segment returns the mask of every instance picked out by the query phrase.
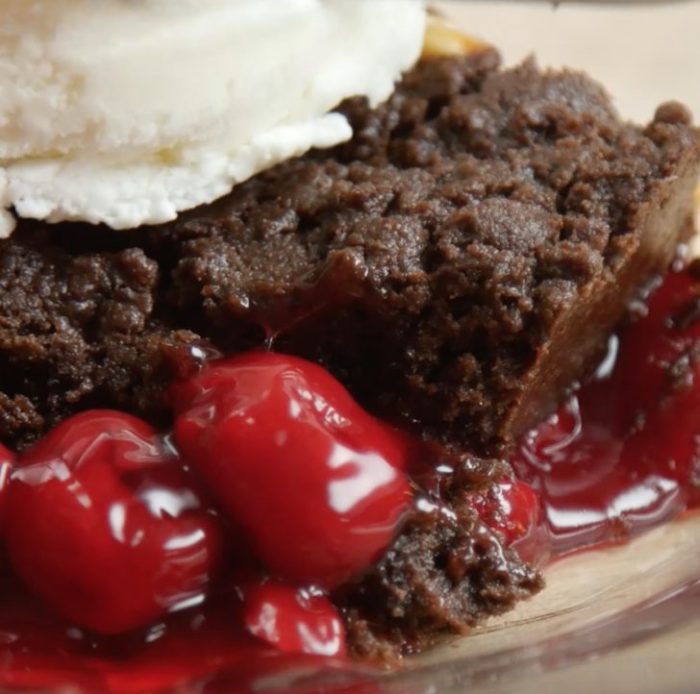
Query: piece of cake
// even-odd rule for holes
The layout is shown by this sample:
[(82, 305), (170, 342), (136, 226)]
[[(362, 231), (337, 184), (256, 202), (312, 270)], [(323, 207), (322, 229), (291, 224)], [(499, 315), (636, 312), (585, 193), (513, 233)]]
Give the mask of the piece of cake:
[(590, 371), (627, 304), (648, 278), (667, 267), (689, 223), (698, 163), (698, 140), (682, 107), (666, 104), (644, 130), (619, 121), (598, 85), (575, 73), (541, 73), (531, 64), (499, 71), (495, 52), (471, 56), (428, 60), (408, 74), (387, 105), (371, 111), (361, 99), (342, 106), (357, 133), (351, 142), (331, 152), (316, 152), (261, 174), (212, 207), (199, 209), (163, 228), (98, 236), (78, 226), (43, 227), (28, 223), (2, 248), (2, 363), (4, 367), (0, 435), (10, 443), (27, 440), (71, 412), (99, 402), (129, 409), (161, 423), (172, 346), (205, 338), (227, 353), (266, 344), (325, 364), (374, 412), (480, 454), (498, 452), (553, 410), (567, 388)]

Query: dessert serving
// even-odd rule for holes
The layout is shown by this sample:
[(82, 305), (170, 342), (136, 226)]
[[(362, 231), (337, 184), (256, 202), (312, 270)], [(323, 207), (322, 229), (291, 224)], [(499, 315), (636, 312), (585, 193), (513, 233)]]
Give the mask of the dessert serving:
[[(0, 77), (15, 84), (0, 109), (0, 164), (6, 209), (0, 246), (0, 440), (2, 444), (2, 530), (7, 588), (0, 600), (0, 631), (13, 635), (2, 648), (1, 685), (32, 688), (68, 681), (89, 691), (153, 691), (223, 671), (206, 691), (267, 687), (257, 677), (299, 661), (391, 665), (505, 610), (543, 588), (542, 566), (551, 556), (631, 535), (698, 502), (696, 383), (700, 271), (683, 254), (692, 230), (693, 195), (700, 169), (700, 139), (684, 106), (666, 102), (644, 128), (621, 121), (599, 84), (577, 72), (540, 70), (533, 61), (504, 69), (497, 52), (433, 25), (419, 60), (426, 14), (420, 4), (389, 0), (266, 3), (254, 2), (106, 3), (9, 3), (0, 36)], [(229, 42), (243, 48), (214, 71)], [(181, 83), (162, 81), (170, 68)]]

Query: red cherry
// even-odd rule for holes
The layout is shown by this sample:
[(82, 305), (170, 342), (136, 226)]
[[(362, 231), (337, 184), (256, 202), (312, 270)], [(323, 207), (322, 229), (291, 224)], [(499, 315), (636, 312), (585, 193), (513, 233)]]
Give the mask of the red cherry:
[(481, 519), (484, 523), (501, 534), (505, 544), (509, 546), (524, 538), (535, 528), (539, 525), (541, 518), (539, 499), (533, 489), (522, 481), (505, 479), (497, 484), (493, 485), (483, 494), (476, 494), (470, 495), (470, 499)]
[(343, 623), (337, 611), (330, 601), (324, 595), (314, 595), (304, 590), (299, 590), (277, 583), (266, 583), (245, 587), (242, 592), (244, 605), (243, 616), (246, 627), (254, 636), (267, 642), (283, 652), (330, 656), (345, 656), (345, 635)]
[(167, 613), (202, 600), (221, 553), (222, 537), (218, 522), (206, 510), (177, 459), (163, 446), (149, 425), (133, 417), (113, 411), (95, 411), (78, 415), (62, 423), (22, 456), (8, 489), (7, 512), (12, 521), (6, 531), (9, 558), (18, 576), (61, 615), (79, 625), (102, 634), (114, 634), (147, 624)]
[(300, 359), (268, 353), (252, 353), (209, 366), (198, 376), (175, 389), (176, 408), (175, 441), (187, 460), (200, 472), (232, 521), (245, 530), (257, 555), (272, 572), (289, 581), (303, 585), (316, 584), (333, 587), (374, 563), (389, 545), (411, 496), (404, 469), (404, 449), (399, 436), (363, 411), (340, 384), (325, 369)]

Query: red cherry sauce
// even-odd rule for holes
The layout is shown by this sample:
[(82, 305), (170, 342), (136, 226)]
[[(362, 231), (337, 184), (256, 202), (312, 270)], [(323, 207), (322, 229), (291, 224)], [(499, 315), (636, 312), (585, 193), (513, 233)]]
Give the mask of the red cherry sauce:
[[(332, 586), (376, 557), (388, 541), (408, 496), (401, 450), (390, 432), (360, 410), (320, 369), (286, 357), (257, 354), (186, 370), (188, 381), (176, 392), (175, 457), (179, 466), (176, 476), (195, 474), (217, 503), (227, 534), (229, 574), (218, 576), (204, 603), (171, 614), (162, 613), (150, 624), (120, 635), (98, 637), (49, 611), (29, 590), (7, 571), (0, 585), (0, 685), (34, 689), (69, 684), (83, 692), (149, 692), (197, 683), (197, 692), (280, 691), (306, 693), (319, 691), (372, 692), (361, 671), (343, 661), (344, 637), (337, 612), (318, 586)], [(482, 519), (528, 557), (553, 555), (624, 539), (700, 503), (700, 384), (700, 283), (690, 271), (670, 274), (650, 298), (643, 317), (610, 341), (610, 352), (593, 381), (574, 393), (558, 412), (526, 436), (512, 461), (518, 476), (471, 498)], [(0, 448), (0, 519), (14, 504), (20, 517), (34, 499), (27, 488), (18, 501), (5, 485), (8, 470), (27, 464)], [(330, 486), (340, 484), (362, 494), (361, 503), (344, 510), (322, 501)], [(335, 553), (335, 534), (323, 535), (327, 527), (343, 536), (346, 521), (358, 529), (363, 540), (348, 553)], [(178, 518), (148, 518), (142, 524), (151, 530), (154, 546), (178, 529)], [(84, 453), (96, 464), (116, 466), (119, 472), (128, 461), (120, 444), (114, 449)], [(85, 485), (99, 504), (104, 490), (88, 467), (74, 469), (75, 482)], [(119, 474), (110, 483), (125, 500), (144, 486)], [(314, 492), (304, 517), (293, 507), (304, 486)], [(383, 477), (369, 476), (363, 463), (369, 455), (380, 456)], [(286, 545), (275, 551), (287, 529), (303, 552), (303, 560)], [(153, 607), (142, 594), (134, 625)], [(13, 531), (15, 555), (24, 533), (32, 541), (31, 527)], [(306, 484), (296, 485), (286, 466), (294, 465)], [(156, 442), (156, 469), (169, 456)], [(52, 598), (40, 575), (33, 590)], [(195, 503), (192, 522), (203, 523), (201, 502)], [(152, 443), (151, 431), (132, 421), (132, 427)], [(37, 525), (37, 532), (53, 538), (54, 528)], [(58, 499), (66, 490), (56, 487), (45, 492)], [(342, 449), (335, 468), (326, 462)], [(305, 435), (316, 444), (306, 453)], [(319, 542), (326, 549), (314, 554)]]
[[(34, 692), (62, 687), (76, 694), (151, 694), (155, 692), (190, 692), (238, 694), (271, 691), (305, 694), (330, 690), (332, 685), (342, 683), (342, 691), (369, 694), (375, 690), (365, 683), (367, 672), (352, 667), (344, 659), (296, 652), (287, 653), (251, 635), (243, 625), (237, 596), (223, 593), (201, 606), (172, 615), (148, 628), (110, 639), (94, 637), (56, 617), (22, 588), (5, 580), (2, 584), (0, 603), (0, 689), (15, 687)], [(322, 611), (311, 626), (324, 628)], [(313, 676), (314, 686), (305, 684)]]
[(4, 529), (6, 512), (5, 511), (8, 484), (15, 460), (15, 456), (4, 446), (0, 443), (0, 536), (2, 536)]
[(283, 652), (331, 656), (345, 656), (345, 635), (344, 626), (338, 613), (325, 595), (309, 590), (297, 590), (281, 583), (264, 582), (256, 584), (242, 586), (240, 590), (244, 605), (243, 620), (248, 632)]
[(544, 512), (544, 521), (553, 554), (558, 556), (590, 546), (624, 541), (643, 530), (670, 519), (700, 503), (700, 381), (700, 278), (688, 270), (669, 274), (648, 300), (643, 316), (610, 339), (608, 355), (599, 368), (596, 378), (571, 396), (558, 412), (526, 436), (512, 462), (518, 476), (537, 490)]

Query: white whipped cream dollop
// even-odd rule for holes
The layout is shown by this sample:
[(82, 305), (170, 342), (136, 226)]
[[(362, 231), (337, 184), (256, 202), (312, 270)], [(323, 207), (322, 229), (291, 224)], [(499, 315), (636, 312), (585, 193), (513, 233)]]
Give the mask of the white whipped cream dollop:
[(351, 137), (350, 126), (342, 116), (328, 112), (345, 97), (362, 94), (375, 103), (387, 98), (399, 74), (413, 64), (421, 51), (426, 14), (421, 1), (387, 0), (0, 0), (0, 238), (12, 232), (16, 215), (49, 221), (80, 220), (120, 229), (172, 220), (178, 212), (213, 200), (229, 192), (233, 185), (272, 165), (314, 147), (329, 147)]

